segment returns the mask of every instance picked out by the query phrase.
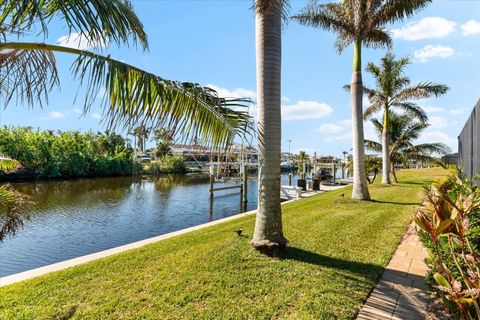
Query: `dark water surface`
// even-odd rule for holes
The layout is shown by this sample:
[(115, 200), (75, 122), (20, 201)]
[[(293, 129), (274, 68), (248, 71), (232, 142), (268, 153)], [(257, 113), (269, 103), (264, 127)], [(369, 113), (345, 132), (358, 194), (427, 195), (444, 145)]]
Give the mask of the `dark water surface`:
[[(35, 203), (32, 219), (14, 236), (0, 243), (0, 276), (4, 276), (107, 249), (237, 214), (241, 211), (239, 189), (216, 192), (212, 210), (210, 206), (208, 177), (197, 175), (171, 175), (154, 178), (103, 178), (14, 184), (21, 191), (30, 195)], [(251, 180), (248, 187), (249, 199), (247, 210), (255, 209), (257, 204), (257, 181)], [(235, 181), (225, 183), (216, 183), (216, 187), (234, 185)], [(287, 176), (282, 176), (282, 184), (287, 184)]]

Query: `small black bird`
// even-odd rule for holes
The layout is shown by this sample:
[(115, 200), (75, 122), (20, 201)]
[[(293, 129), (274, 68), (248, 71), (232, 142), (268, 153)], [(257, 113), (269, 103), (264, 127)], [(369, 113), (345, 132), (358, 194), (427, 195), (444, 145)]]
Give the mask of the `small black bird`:
[(241, 236), (243, 231), (243, 229), (239, 229), (234, 231), (236, 232), (238, 236)]
[(344, 193), (340, 194), (339, 196), (343, 198), (345, 195)]

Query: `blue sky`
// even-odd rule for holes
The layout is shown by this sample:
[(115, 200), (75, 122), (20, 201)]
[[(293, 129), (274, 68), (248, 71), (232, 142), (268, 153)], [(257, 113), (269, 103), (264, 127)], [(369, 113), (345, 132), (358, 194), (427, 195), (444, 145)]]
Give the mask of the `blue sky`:
[[(255, 51), (254, 18), (250, 0), (225, 1), (180, 0), (145, 1), (133, 1), (134, 8), (144, 25), (149, 38), (150, 50), (146, 52), (133, 48), (108, 48), (105, 52), (119, 59), (168, 79), (195, 82), (217, 88), (220, 94), (231, 96), (255, 96)], [(480, 96), (480, 1), (435, 1), (432, 5), (408, 20), (390, 27), (394, 40), (394, 52), (398, 57), (408, 55), (414, 60), (407, 71), (413, 82), (429, 80), (446, 84), (451, 88), (446, 96), (418, 102), (427, 110), (432, 125), (419, 140), (446, 143), (456, 152), (457, 146), (456, 139), (471, 111)], [(339, 56), (334, 48), (335, 35), (318, 29), (308, 28), (291, 21), (284, 29), (283, 37), (282, 96), (282, 149), (287, 152), (290, 139), (292, 151), (306, 150), (310, 153), (340, 155), (351, 148), (351, 133), (349, 95), (341, 88), (351, 80), (352, 48), (348, 48)], [(11, 105), (0, 112), (0, 125), (15, 125), (64, 130), (103, 130), (100, 109), (94, 107), (87, 115), (81, 116), (81, 99), (73, 103), (79, 85), (70, 75), (69, 69), (74, 57), (59, 54), (57, 58), (61, 81), (61, 90), (54, 90), (50, 95), (49, 104), (42, 109), (37, 106), (32, 109), (19, 105)], [(75, 37), (65, 38), (67, 31), (61, 21), (52, 21), (46, 42), (87, 46)], [(386, 50), (364, 50), (363, 62), (378, 62)], [(307, 4), (307, 0), (292, 1), (291, 15), (296, 13)], [(365, 131), (367, 138), (376, 138), (370, 125), (366, 122)], [(364, 72), (364, 80), (367, 85), (373, 85), (372, 78)]]

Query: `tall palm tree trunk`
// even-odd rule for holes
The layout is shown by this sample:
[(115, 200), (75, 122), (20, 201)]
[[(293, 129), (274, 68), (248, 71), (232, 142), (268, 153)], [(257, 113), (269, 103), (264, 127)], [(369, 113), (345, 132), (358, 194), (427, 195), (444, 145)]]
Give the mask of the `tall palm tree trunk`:
[(396, 175), (395, 166), (395, 165), (392, 161), (391, 164), (390, 168), (391, 172), (391, 175), (393, 179), (394, 184), (395, 183), (398, 183), (398, 180)]
[(384, 109), (384, 119), (382, 135), (382, 184), (391, 184), (390, 173), (390, 159), (389, 140), (388, 117), (388, 109)]
[(353, 183), (352, 198), (360, 200), (369, 200), (370, 198), (366, 179), (365, 164), (364, 139), (363, 118), (362, 97), (363, 99), (363, 87), (361, 69), (361, 41), (356, 41), (354, 48), (354, 57), (352, 78), (351, 85), (352, 124), (353, 163)]
[(280, 174), (281, 132), (281, 42), (282, 6), (281, 1), (273, 1), (264, 12), (256, 12), (256, 56), (258, 120), (259, 175), (258, 192), (258, 205), (255, 228), (252, 242), (252, 246), (267, 253), (286, 246), (287, 241), (283, 235), (280, 199)]

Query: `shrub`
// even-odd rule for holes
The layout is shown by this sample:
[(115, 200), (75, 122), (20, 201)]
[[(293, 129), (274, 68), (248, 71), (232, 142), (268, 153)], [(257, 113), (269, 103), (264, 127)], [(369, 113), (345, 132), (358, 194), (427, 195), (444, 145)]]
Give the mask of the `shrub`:
[(183, 173), (187, 172), (187, 167), (185, 162), (183, 156), (177, 155), (167, 155), (162, 157), (155, 161), (150, 162), (147, 166), (146, 170), (150, 171), (152, 174), (171, 173)]
[(125, 139), (119, 135), (110, 132), (100, 133), (71, 131), (59, 132), (34, 130), (30, 128), (23, 128), (5, 127), (0, 129), (0, 151), (19, 161), (25, 169), (34, 171), (39, 178), (75, 177), (94, 176), (125, 175), (132, 175), (133, 163), (133, 150), (127, 144)]
[(462, 179), (457, 172), (435, 183), (425, 190), (425, 200), (423, 206), (417, 209), (414, 218), (418, 226), (422, 229), (421, 238), (431, 254), (428, 261), (431, 272), (429, 283), (432, 290), (444, 299), (457, 318), (464, 319), (480, 318), (480, 309), (477, 301), (480, 297), (480, 256), (479, 252), (480, 236), (480, 191), (470, 179)]

